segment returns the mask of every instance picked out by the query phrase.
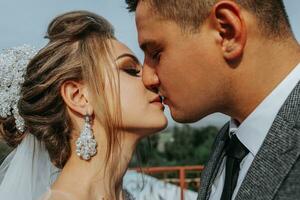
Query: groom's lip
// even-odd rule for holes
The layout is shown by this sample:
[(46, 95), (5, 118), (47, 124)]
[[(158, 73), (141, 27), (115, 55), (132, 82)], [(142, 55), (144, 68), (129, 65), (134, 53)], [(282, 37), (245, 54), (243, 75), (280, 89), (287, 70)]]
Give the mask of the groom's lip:
[(168, 105), (168, 100), (165, 96), (163, 99), (163, 104)]

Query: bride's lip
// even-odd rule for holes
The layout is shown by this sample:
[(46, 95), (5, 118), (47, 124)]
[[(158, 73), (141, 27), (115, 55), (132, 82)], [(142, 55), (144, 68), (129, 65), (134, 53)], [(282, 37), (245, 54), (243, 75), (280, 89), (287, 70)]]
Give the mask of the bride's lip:
[(160, 96), (157, 96), (149, 103), (159, 107), (164, 110), (164, 106), (162, 102), (163, 100), (164, 99)]
[(165, 109), (165, 106), (160, 102), (154, 101), (156, 102), (152, 102), (151, 104), (156, 106), (163, 110)]
[(149, 102), (152, 103), (157, 102), (162, 103), (163, 98), (162, 97), (158, 95), (159, 96), (157, 96), (151, 101)]

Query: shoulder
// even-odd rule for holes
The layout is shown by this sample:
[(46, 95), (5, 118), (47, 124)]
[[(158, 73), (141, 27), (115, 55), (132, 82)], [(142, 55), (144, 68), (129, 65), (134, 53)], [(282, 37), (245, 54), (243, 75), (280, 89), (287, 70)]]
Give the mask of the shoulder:
[(289, 173), (285, 178), (277, 192), (275, 200), (276, 199), (298, 199), (300, 195), (300, 178), (299, 180), (300, 174), (300, 158), (299, 156), (296, 162), (293, 166)]
[(50, 189), (44, 194), (43, 194), (39, 200), (62, 200), (60, 199), (68, 200), (72, 200), (76, 199), (70, 194), (63, 192), (54, 190), (50, 190)]

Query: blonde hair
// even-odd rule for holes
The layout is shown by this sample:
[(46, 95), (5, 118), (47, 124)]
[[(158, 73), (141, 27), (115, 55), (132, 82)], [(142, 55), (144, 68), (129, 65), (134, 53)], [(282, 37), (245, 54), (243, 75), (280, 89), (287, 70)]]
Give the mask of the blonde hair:
[[(69, 80), (82, 81), (86, 83), (92, 96), (95, 116), (103, 125), (107, 133), (107, 152), (106, 159), (110, 158), (118, 143), (117, 130), (121, 125), (121, 115), (119, 95), (118, 77), (114, 76), (112, 70), (112, 63), (110, 39), (115, 39), (113, 27), (106, 19), (93, 13), (85, 11), (74, 11), (56, 17), (48, 26), (47, 37), (50, 41), (45, 47), (41, 49), (28, 65), (25, 77), (25, 81), (21, 90), (21, 98), (18, 105), (20, 114), (24, 119), (26, 130), (24, 134), (17, 131), (14, 120), (12, 116), (4, 119), (0, 119), (0, 132), (9, 145), (15, 147), (20, 143), (26, 134), (33, 134), (41, 141), (45, 143), (46, 148), (54, 165), (59, 168), (63, 168), (71, 154), (71, 134), (73, 127), (64, 102), (60, 94), (60, 89), (63, 83)], [(115, 106), (111, 109), (105, 88), (111, 88), (113, 96), (113, 102)], [(107, 76), (109, 87), (106, 87), (107, 81)]]

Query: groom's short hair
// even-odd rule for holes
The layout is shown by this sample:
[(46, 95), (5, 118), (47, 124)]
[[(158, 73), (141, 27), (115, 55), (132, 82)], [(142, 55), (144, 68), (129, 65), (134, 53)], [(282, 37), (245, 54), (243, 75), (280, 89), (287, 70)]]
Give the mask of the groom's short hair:
[[(185, 30), (195, 30), (201, 26), (204, 21), (209, 15), (210, 11), (217, 0), (149, 0), (126, 0), (128, 10), (131, 12), (135, 11), (139, 2), (142, 1), (147, 2), (163, 19), (172, 20), (176, 22), (181, 27)], [(235, 0), (239, 5), (248, 11), (254, 14), (257, 18), (259, 29), (262, 30), (263, 34), (269, 37), (285, 37), (286, 35), (291, 33), (291, 29), (285, 7), (282, 0)]]

